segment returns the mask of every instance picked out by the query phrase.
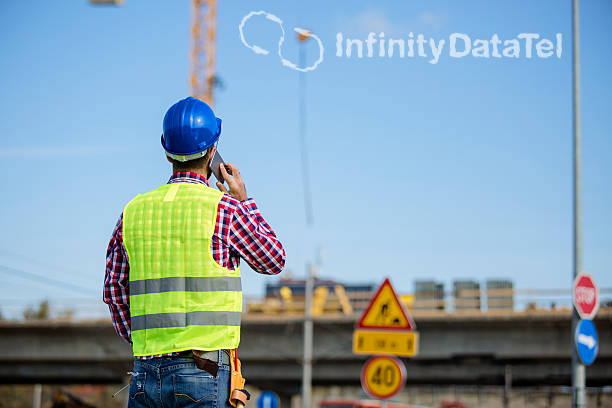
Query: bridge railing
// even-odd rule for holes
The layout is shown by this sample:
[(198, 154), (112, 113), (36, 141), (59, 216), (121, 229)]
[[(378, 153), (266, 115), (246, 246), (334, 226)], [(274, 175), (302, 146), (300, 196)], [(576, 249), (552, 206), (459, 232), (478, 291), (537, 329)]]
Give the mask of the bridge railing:
[[(571, 290), (563, 289), (505, 289), (474, 290), (469, 289), (452, 291), (436, 297), (425, 297), (412, 294), (406, 294), (400, 295), (400, 300), (409, 311), (432, 313), (493, 312), (549, 311), (566, 310), (572, 310), (572, 295)], [(332, 293), (315, 291), (313, 302), (313, 315), (332, 314), (348, 314), (359, 313), (365, 309), (373, 296), (373, 292), (364, 292)], [(303, 315), (305, 304), (303, 296), (291, 296), (285, 292), (284, 296), (271, 296), (263, 298), (247, 297), (244, 311), (249, 314), (278, 314)], [(601, 288), (600, 293), (600, 307), (612, 307), (612, 288)], [(350, 309), (345, 306), (346, 302), (350, 302)]]
[[(446, 292), (436, 297), (425, 297), (412, 294), (400, 294), (400, 300), (407, 309), (415, 314), (476, 313), (498, 313), (531, 311), (536, 312), (571, 310), (572, 306), (571, 290), (565, 289), (506, 289), (466, 290)], [(346, 291), (339, 285), (331, 290), (319, 288), (315, 291), (313, 302), (313, 312), (314, 316), (325, 315), (357, 315), (363, 312), (373, 296), (373, 292), (361, 291)], [(46, 318), (69, 321), (96, 318), (109, 318), (108, 307), (98, 298), (83, 298), (50, 299), (47, 305), (48, 309)], [(300, 316), (304, 314), (305, 303), (303, 296), (289, 294), (284, 290), (284, 296), (255, 297), (245, 296), (243, 310), (247, 315), (279, 315)], [(3, 319), (22, 320), (26, 310), (41, 308), (35, 302), (19, 299), (0, 299), (0, 309)], [(612, 288), (600, 288), (600, 308), (612, 308)]]

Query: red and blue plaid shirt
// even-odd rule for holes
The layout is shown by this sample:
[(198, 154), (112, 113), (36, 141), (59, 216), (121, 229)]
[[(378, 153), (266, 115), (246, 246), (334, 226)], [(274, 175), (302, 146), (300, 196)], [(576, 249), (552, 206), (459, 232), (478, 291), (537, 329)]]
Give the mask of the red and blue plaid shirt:
[[(240, 264), (240, 258), (244, 259), (252, 269), (259, 273), (273, 275), (280, 273), (285, 263), (285, 251), (273, 231), (261, 215), (254, 201), (250, 199), (241, 202), (225, 193), (219, 203), (214, 233), (211, 242), (212, 256), (218, 264), (234, 271)], [(123, 243), (123, 213), (117, 223), (108, 246), (106, 257), (106, 270), (103, 295), (103, 301), (108, 304), (114, 328), (122, 338), (131, 343), (129, 300), (129, 266), (127, 253)], [(207, 180), (201, 175), (191, 172), (175, 172), (167, 183), (191, 183), (208, 185)]]

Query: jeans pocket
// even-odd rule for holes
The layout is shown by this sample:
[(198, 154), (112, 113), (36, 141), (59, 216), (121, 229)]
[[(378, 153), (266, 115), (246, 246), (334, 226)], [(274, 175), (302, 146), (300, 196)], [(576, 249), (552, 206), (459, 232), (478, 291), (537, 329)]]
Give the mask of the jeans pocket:
[(145, 386), (146, 384), (146, 372), (136, 372), (132, 373), (132, 377), (129, 390), (129, 402), (128, 406), (131, 408), (139, 408), (143, 407), (148, 408), (148, 404), (146, 400)]
[(198, 374), (188, 375), (175, 374), (173, 377), (173, 383), (176, 408), (207, 407), (215, 407), (217, 396), (217, 381), (215, 377)]

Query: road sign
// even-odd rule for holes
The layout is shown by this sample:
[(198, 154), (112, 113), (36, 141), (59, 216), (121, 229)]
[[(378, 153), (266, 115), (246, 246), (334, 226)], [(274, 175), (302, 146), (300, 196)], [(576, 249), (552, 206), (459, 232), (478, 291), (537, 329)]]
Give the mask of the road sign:
[(586, 365), (591, 365), (594, 361), (598, 353), (598, 338), (595, 326), (591, 320), (581, 320), (576, 328), (575, 337), (575, 343), (580, 360)]
[(405, 312), (404, 308), (400, 302), (388, 278), (387, 278), (379, 288), (365, 311), (358, 322), (356, 328), (392, 329), (414, 330), (415, 325), (409, 314)]
[(402, 356), (416, 356), (418, 349), (418, 332), (412, 331), (371, 330), (356, 329), (354, 332), (353, 345), (353, 352), (356, 354), (388, 354)]
[(575, 308), (582, 319), (592, 320), (598, 311), (599, 305), (599, 293), (598, 289), (590, 275), (581, 272), (574, 280), (573, 291), (573, 299)]
[(258, 398), (256, 404), (257, 408), (278, 408), (280, 404), (279, 403), (279, 399), (276, 393), (269, 391), (263, 391)]
[(366, 393), (375, 398), (382, 399), (387, 399), (392, 397), (398, 393), (404, 385), (406, 380), (406, 369), (403, 363), (398, 359), (394, 357), (384, 356), (378, 356), (370, 359), (366, 362), (362, 370), (361, 377), (361, 383), (363, 388)]
[(353, 337), (353, 353), (358, 354), (386, 354), (402, 356), (413, 356), (417, 354), (418, 348), (418, 333), (414, 331), (416, 326), (410, 314), (406, 312), (391, 284), (387, 277), (378, 289), (356, 325)]

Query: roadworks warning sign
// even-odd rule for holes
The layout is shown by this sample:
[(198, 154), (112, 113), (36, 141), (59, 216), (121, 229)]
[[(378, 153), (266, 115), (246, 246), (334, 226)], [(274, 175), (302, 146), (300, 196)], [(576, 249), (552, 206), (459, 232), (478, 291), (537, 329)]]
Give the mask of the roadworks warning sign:
[(409, 315), (404, 309), (388, 278), (387, 278), (378, 289), (357, 324), (357, 328), (399, 329), (409, 330), (413, 330), (415, 327), (414, 323)]
[(378, 289), (356, 326), (353, 338), (353, 353), (358, 354), (387, 354), (403, 356), (415, 356), (418, 351), (418, 336), (414, 322), (401, 303), (388, 278), (387, 278)]

